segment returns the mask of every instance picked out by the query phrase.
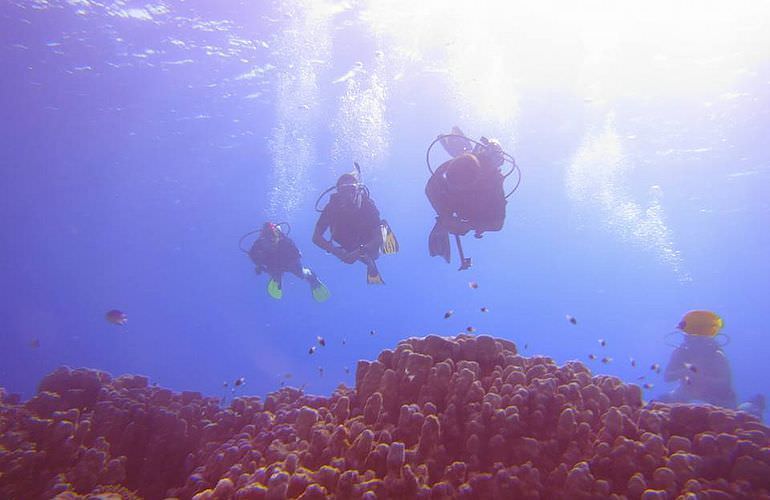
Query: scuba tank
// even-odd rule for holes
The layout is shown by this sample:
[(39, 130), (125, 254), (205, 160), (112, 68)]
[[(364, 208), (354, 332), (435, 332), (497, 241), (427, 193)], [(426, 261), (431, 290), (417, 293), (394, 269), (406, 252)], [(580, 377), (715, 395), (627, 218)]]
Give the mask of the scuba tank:
[[(463, 141), (474, 145), (471, 153), (478, 156), (484, 155), (488, 150), (490, 154), (500, 155), (502, 159), (502, 163), (509, 163), (510, 169), (502, 175), (506, 180), (515, 170), (517, 173), (517, 180), (511, 191), (504, 195), (507, 200), (518, 188), (521, 182), (522, 174), (512, 155), (501, 149), (498, 144), (482, 136), (478, 141), (471, 139), (461, 134), (454, 133), (456, 126), (451, 134), (440, 134), (436, 139), (431, 142), (426, 151), (426, 162), (431, 176), (435, 173), (430, 160), (431, 149), (438, 143), (444, 143), (451, 138), (464, 140)], [(494, 153), (491, 148), (494, 148)]]

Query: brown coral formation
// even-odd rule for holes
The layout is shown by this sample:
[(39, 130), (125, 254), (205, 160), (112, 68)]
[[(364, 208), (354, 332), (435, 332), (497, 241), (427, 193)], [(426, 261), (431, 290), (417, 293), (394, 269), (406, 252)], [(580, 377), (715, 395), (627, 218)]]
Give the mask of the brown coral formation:
[(770, 430), (748, 415), (708, 406), (643, 404), (639, 387), (605, 376), (593, 376), (583, 364), (572, 361), (560, 367), (547, 357), (519, 357), (514, 343), (485, 336), (460, 336), (452, 339), (433, 336), (402, 341), (394, 350), (384, 350), (374, 362), (359, 361), (355, 390), (342, 387), (329, 398), (308, 396), (290, 387), (269, 395), (263, 403), (257, 398), (237, 398), (228, 409), (219, 409), (215, 400), (192, 393), (177, 394), (149, 386), (141, 376), (112, 379), (100, 372), (62, 369), (43, 380), (40, 393), (28, 403), (3, 400), (0, 427), (0, 497), (22, 498), (45, 497), (75, 498), (114, 484), (149, 498), (241, 499), (272, 498), (455, 498), (770, 498)]

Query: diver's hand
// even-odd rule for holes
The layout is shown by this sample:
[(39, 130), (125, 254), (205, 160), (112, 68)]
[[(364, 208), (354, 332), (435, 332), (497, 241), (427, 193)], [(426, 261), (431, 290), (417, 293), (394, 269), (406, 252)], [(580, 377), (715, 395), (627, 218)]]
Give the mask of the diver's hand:
[(348, 252), (343, 250), (341, 255), (339, 259), (348, 264), (353, 264), (360, 256), (362, 252), (358, 249)]
[(443, 227), (447, 229), (449, 233), (460, 235), (465, 235), (471, 230), (471, 226), (468, 222), (464, 221), (456, 216), (453, 215), (449, 216), (441, 216), (437, 217), (437, 222)]
[(357, 256), (352, 256), (353, 252), (347, 252), (344, 248), (340, 247), (333, 247), (330, 252), (340, 260), (344, 262), (349, 264), (354, 262)]

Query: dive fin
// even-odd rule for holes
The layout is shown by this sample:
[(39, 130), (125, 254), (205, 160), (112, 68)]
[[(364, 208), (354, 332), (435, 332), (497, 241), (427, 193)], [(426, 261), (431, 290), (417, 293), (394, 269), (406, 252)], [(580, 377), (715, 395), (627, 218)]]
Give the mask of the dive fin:
[(309, 268), (303, 268), (303, 274), (310, 284), (311, 290), (314, 300), (320, 303), (326, 301), (331, 295), (328, 289)]
[(441, 136), (440, 143), (448, 154), (454, 158), (458, 157), (465, 153), (470, 153), (472, 150), (472, 146), (469, 140), (457, 126), (453, 126), (451, 133)]
[(281, 299), (283, 294), (280, 283), (274, 279), (270, 279), (268, 283), (267, 289), (270, 296), (276, 300)]
[(329, 299), (330, 295), (331, 295), (329, 290), (324, 284), (319, 281), (317, 285), (312, 288), (312, 294), (315, 301), (320, 303), (324, 302)]
[(381, 222), (381, 226), (382, 240), (381, 249), (382, 253), (387, 255), (394, 254), (398, 253), (399, 249), (399, 244), (396, 237), (386, 220), (383, 219)]
[(367, 284), (385, 284), (375, 264), (373, 262), (367, 266)]
[(451, 249), (448, 230), (441, 225), (437, 220), (429, 236), (429, 250), (430, 256), (442, 256), (447, 263), (450, 263), (451, 253)]

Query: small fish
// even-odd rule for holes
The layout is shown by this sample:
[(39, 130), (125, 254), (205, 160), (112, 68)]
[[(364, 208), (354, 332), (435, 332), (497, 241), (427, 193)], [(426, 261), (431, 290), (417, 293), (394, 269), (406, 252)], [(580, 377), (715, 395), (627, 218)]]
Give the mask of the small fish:
[(690, 385), (692, 384), (692, 380), (689, 376), (685, 376), (684, 379), (686, 385)]
[(293, 376), (293, 374), (289, 372), (288, 372), (283, 375), (284, 380), (285, 379), (291, 379)]
[(605, 347), (606, 345), (606, 340), (604, 339), (598, 339), (598, 342), (601, 347)]
[(644, 385), (643, 383), (643, 388), (646, 389), (651, 389), (655, 386), (651, 383), (645, 383)]
[(227, 388), (229, 384), (228, 383), (226, 380), (224, 383), (223, 381), (223, 387)]
[(633, 358), (628, 358), (630, 359), (630, 363), (631, 367), (635, 368), (637, 364), (635, 359)]
[(637, 377), (637, 380), (643, 380), (647, 377), (644, 375)]
[(245, 385), (246, 380), (245, 377), (240, 377), (234, 381), (233, 385), (236, 387), (238, 387), (242, 385)]
[(316, 352), (316, 348), (315, 346), (311, 346), (308, 351), (308, 354), (311, 355), (315, 353)]
[(571, 324), (576, 325), (577, 323), (577, 321), (575, 317), (568, 314), (564, 316), (566, 317), (566, 318)]
[(694, 364), (690, 363), (684, 363), (684, 367), (694, 373), (697, 373), (697, 368)]
[(39, 339), (35, 338), (36, 339), (32, 339), (29, 344), (31, 348), (36, 349), (38, 349), (39, 348), (41, 344)]
[(344, 371), (347, 375), (348, 374), (350, 373), (350, 369), (348, 367), (344, 367)]
[(612, 358), (610, 357), (603, 357), (601, 360), (602, 363), (607, 364), (611, 363), (612, 362)]
[(127, 323), (127, 314), (119, 310), (114, 309), (109, 311), (105, 315), (106, 320), (111, 323), (120, 326), (125, 326)]
[(324, 373), (324, 368), (322, 367), (318, 367), (319, 375), (321, 377), (323, 377)]
[(470, 281), (468, 284), (469, 288), (473, 289), (477, 289), (479, 287), (478, 282), (474, 281)]
[(342, 345), (346, 345), (347, 341), (346, 338), (343, 338), (342, 341)]
[(476, 330), (476, 328), (472, 326), (468, 326), (466, 329), (467, 332), (470, 333), (474, 333)]
[(450, 317), (454, 314), (454, 311), (450, 309), (444, 314), (444, 319), (448, 319)]
[(524, 350), (527, 350), (528, 349), (528, 345), (526, 342), (524, 345)]
[(324, 338), (320, 336), (317, 336), (317, 341), (320, 346), (324, 347), (326, 344), (326, 342)]
[(489, 310), (488, 307), (484, 306), (483, 305), (480, 309), (480, 310), (482, 313), (486, 313), (490, 311)]
[(369, 331), (370, 336), (374, 336), (376, 333), (376, 331), (374, 330), (370, 330), (370, 333)]
[(589, 354), (588, 355), (588, 359), (593, 361), (597, 359), (597, 356), (595, 354), (591, 353)]
[(654, 371), (659, 374), (661, 369), (660, 364), (656, 363), (655, 363), (651, 365), (650, 369), (653, 371)]

